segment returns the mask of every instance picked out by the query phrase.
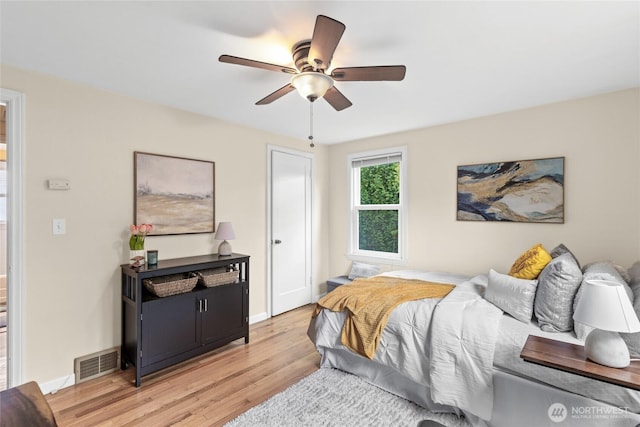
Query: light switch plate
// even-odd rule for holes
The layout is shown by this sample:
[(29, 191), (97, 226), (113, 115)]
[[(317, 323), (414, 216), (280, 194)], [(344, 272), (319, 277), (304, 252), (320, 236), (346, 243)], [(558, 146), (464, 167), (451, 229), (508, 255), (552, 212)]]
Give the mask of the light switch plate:
[(53, 234), (56, 235), (62, 235), (66, 234), (66, 223), (65, 219), (61, 218), (57, 218), (52, 220)]

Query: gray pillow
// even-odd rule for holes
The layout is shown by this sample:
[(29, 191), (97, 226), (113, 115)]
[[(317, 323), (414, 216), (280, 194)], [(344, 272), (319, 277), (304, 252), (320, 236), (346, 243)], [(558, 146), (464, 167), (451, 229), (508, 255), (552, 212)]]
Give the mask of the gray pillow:
[(634, 287), (640, 287), (640, 261), (636, 261), (628, 270), (629, 282), (629, 284), (634, 292), (634, 296), (636, 293)]
[[(633, 296), (632, 303), (637, 316), (640, 318), (640, 261), (637, 261), (628, 269), (629, 283)], [(640, 356), (640, 333), (620, 333), (623, 339), (629, 348), (630, 354), (636, 357)]]
[[(586, 265), (584, 268), (583, 281), (592, 279), (613, 281), (622, 284), (631, 301), (633, 302), (633, 293), (631, 289), (619, 272), (618, 268), (611, 262), (606, 261), (599, 261)], [(593, 328), (579, 322), (575, 322), (574, 327), (574, 331), (577, 338), (582, 340), (586, 339), (587, 335), (593, 330)], [(574, 300), (573, 309), (575, 310), (582, 294), (580, 288)]]
[(363, 263), (353, 262), (348, 278), (351, 280), (358, 278), (364, 278), (379, 274), (379, 267), (372, 265)]
[(541, 329), (548, 332), (565, 332), (573, 329), (573, 308), (574, 298), (582, 281), (582, 273), (573, 256), (569, 252), (556, 257), (543, 269), (538, 278), (538, 286), (534, 306), (534, 311)]
[(489, 272), (488, 284), (485, 293), (485, 299), (498, 307), (520, 321), (525, 323), (529, 323), (532, 317), (533, 311), (533, 305), (538, 281), (515, 278), (511, 276), (498, 273), (492, 269)]
[(573, 258), (577, 266), (581, 269), (580, 264), (578, 260), (575, 256), (565, 245), (561, 243), (553, 249), (550, 253), (551, 257), (555, 258), (566, 253), (570, 254)]

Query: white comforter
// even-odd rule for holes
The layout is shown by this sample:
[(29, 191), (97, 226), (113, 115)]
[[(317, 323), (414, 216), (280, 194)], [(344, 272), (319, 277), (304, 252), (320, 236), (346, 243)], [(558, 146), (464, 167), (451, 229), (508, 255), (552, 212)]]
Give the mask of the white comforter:
[(493, 364), (495, 343), (503, 311), (484, 299), (484, 292), (487, 282), (486, 276), (478, 276), (459, 285), (436, 306), (432, 319), (430, 358), (431, 399), (437, 403), (454, 406), (486, 420), (490, 419), (493, 407)]
[[(429, 354), (428, 337), (433, 310), (440, 299), (422, 299), (401, 304), (390, 314), (386, 327), (383, 332), (377, 351), (373, 359), (375, 363), (390, 367), (401, 375), (408, 377), (413, 381), (420, 384), (429, 385)], [(326, 362), (324, 349), (338, 349), (350, 352), (350, 350), (340, 342), (340, 335), (346, 314), (342, 312), (334, 312), (323, 309), (316, 319), (312, 321), (309, 331), (309, 335), (323, 358), (322, 363)], [(409, 271), (402, 271), (384, 274), (404, 278), (425, 280), (441, 283), (459, 284), (468, 279), (468, 276), (439, 274)], [(352, 353), (360, 359), (367, 359), (359, 355)]]
[[(468, 276), (448, 273), (401, 271), (384, 274), (406, 278), (458, 285), (445, 299), (423, 299), (402, 304), (391, 313), (373, 361), (383, 365), (431, 389), (431, 400), (437, 403), (455, 407), (485, 419), (490, 415), (493, 397), (491, 375), (495, 338), (502, 311), (483, 299), (486, 276), (480, 276), (472, 279)], [(347, 349), (340, 342), (340, 334), (345, 314), (323, 310), (310, 328), (310, 336), (323, 357), (324, 367), (324, 348)]]

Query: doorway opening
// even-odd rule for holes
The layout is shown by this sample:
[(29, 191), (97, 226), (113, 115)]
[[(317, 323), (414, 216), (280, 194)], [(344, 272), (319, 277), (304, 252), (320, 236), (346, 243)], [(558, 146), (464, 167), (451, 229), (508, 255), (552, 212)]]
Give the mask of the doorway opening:
[(24, 136), (23, 130), (25, 97), (23, 93), (0, 87), (0, 105), (2, 105), (3, 138), (5, 142), (2, 146), (1, 177), (0, 183), (1, 189), (0, 193), (2, 223), (6, 232), (1, 237), (2, 249), (0, 255), (0, 262), (2, 271), (0, 283), (4, 283), (6, 301), (3, 314), (7, 324), (3, 328), (3, 358), (0, 375), (4, 376), (4, 387), (9, 388), (23, 383), (22, 361), (23, 355), (23, 322), (24, 240), (23, 180)]
[(7, 388), (7, 326), (7, 211), (6, 207), (7, 191), (7, 166), (6, 109), (6, 104), (0, 102), (0, 391)]

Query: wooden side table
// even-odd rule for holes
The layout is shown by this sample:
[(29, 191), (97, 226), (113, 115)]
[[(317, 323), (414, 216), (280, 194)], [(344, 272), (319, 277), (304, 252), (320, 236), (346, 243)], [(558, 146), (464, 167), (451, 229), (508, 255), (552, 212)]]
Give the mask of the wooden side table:
[[(142, 376), (168, 367), (223, 346), (242, 337), (249, 343), (249, 256), (236, 253), (228, 256), (216, 254), (161, 260), (155, 265), (136, 267), (126, 264), (121, 266), (122, 312), (122, 347), (121, 368), (125, 370), (130, 363), (135, 366), (135, 385), (140, 386)], [(173, 275), (220, 269), (224, 272), (230, 266), (238, 271), (238, 282), (209, 287), (201, 286), (180, 294), (160, 297), (154, 295), (142, 284), (145, 279), (162, 279)]]
[(612, 368), (588, 360), (585, 355), (583, 346), (545, 338), (537, 336), (529, 335), (520, 355), (523, 360), (567, 372), (633, 389), (640, 390), (640, 363), (632, 362), (627, 368)]

